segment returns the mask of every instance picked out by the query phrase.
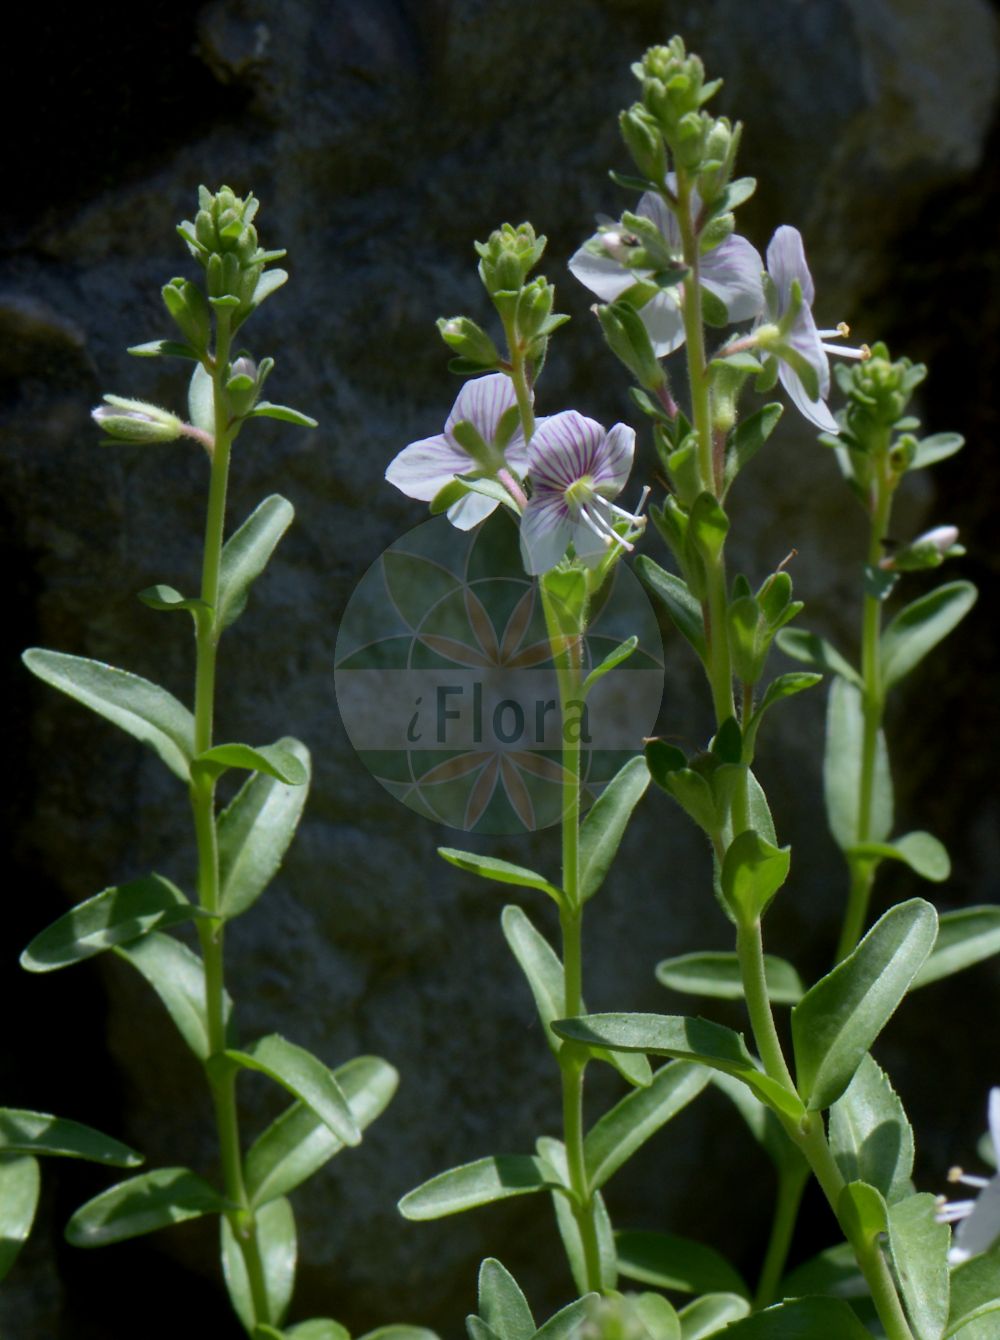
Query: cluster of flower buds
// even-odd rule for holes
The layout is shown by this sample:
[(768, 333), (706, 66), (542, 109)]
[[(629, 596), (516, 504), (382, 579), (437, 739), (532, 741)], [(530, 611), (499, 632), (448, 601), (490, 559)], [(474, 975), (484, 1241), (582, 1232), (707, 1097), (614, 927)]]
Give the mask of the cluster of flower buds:
[[(229, 188), (224, 186), (214, 195), (204, 187), (199, 188), (199, 208), (193, 223), (185, 220), (178, 229), (192, 254), (205, 269), (208, 301), (216, 310), (230, 312), (230, 328), (235, 331), (259, 304), (287, 280), (287, 273), (281, 270), (266, 271), (264, 267), (286, 255), (283, 250), (265, 251), (260, 246), (253, 222), (259, 203), (251, 194), (242, 200)], [(168, 301), (171, 314), (176, 316)]]

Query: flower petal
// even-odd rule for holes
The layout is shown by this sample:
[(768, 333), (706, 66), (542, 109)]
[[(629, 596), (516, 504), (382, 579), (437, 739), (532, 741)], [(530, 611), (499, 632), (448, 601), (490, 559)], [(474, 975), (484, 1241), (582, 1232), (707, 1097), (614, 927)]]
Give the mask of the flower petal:
[(779, 298), (779, 314), (784, 313), (790, 299), (792, 282), (797, 279), (801, 287), (804, 303), (811, 308), (815, 297), (814, 284), (806, 261), (802, 237), (796, 228), (783, 224), (775, 232), (767, 250), (767, 270), (777, 287)]
[(608, 255), (596, 255), (584, 245), (570, 259), (568, 267), (573, 275), (604, 302), (612, 302), (637, 282), (640, 276)]
[(472, 463), (470, 457), (460, 448), (440, 435), (410, 443), (396, 456), (385, 471), (385, 479), (410, 497), (423, 501), (431, 501), (441, 489), (458, 474), (468, 472)]
[(558, 495), (542, 489), (532, 495), (522, 517), (520, 531), (521, 554), (526, 571), (531, 575), (541, 574), (556, 566), (564, 556), (573, 534), (573, 528), (565, 501)]
[(464, 531), (472, 529), (494, 511), (499, 504), (497, 501), (477, 492), (470, 491), (447, 509), (448, 520), (458, 529)]
[(672, 352), (683, 344), (685, 339), (683, 319), (678, 298), (678, 290), (675, 288), (658, 292), (638, 310), (640, 317), (649, 335), (655, 353), (658, 359)]
[(572, 410), (548, 417), (538, 426), (527, 448), (530, 474), (533, 481), (545, 488), (563, 491), (578, 479), (593, 472), (597, 465), (600, 448), (605, 438), (605, 431), (599, 423)]
[[(648, 218), (653, 221), (664, 238), (672, 254), (679, 258), (683, 251), (683, 243), (676, 217), (660, 195), (647, 191), (641, 197), (635, 211), (637, 215)], [(696, 214), (700, 206), (700, 201), (697, 192), (693, 192), (692, 207)], [(668, 184), (673, 190), (675, 178), (673, 174), (668, 174)]]
[(834, 433), (839, 432), (839, 425), (823, 399), (810, 401), (803, 384), (797, 374), (783, 361), (779, 361), (779, 378), (794, 405), (804, 417), (822, 431)]
[(997, 1166), (1000, 1167), (1000, 1088), (995, 1087), (990, 1090), (988, 1105), (988, 1124)]
[(745, 238), (734, 234), (721, 244), (701, 257), (700, 274), (702, 286), (719, 298), (725, 305), (731, 322), (736, 323), (755, 318), (763, 312), (765, 304), (762, 280), (764, 266), (759, 253)]
[(492, 444), (495, 439), (500, 418), (504, 412), (516, 403), (516, 397), (510, 377), (502, 373), (495, 373), (466, 382), (461, 389), (445, 424), (444, 433), (449, 439), (455, 423), (464, 420), (471, 422), (487, 444)]
[(971, 1213), (960, 1222), (954, 1236), (953, 1246), (949, 1254), (950, 1261), (955, 1264), (987, 1251), (1000, 1235), (1000, 1176), (995, 1176), (978, 1195)]
[(636, 435), (632, 428), (622, 423), (617, 423), (609, 430), (596, 467), (593, 471), (593, 479), (598, 492), (604, 499), (612, 499), (619, 494), (627, 481), (633, 463)]

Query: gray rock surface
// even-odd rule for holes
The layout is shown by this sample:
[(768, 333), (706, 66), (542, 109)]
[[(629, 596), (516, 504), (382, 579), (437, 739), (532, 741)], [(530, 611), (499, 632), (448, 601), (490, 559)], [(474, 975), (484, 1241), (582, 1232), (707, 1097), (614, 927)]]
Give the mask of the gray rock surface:
[[(363, 571), (422, 510), (383, 484), (384, 466), (404, 443), (438, 430), (456, 390), (432, 322), (441, 314), (487, 315), (471, 245), (503, 220), (528, 218), (551, 239), (545, 268), (575, 320), (556, 340), (538, 397), (549, 413), (572, 405), (606, 422), (630, 413), (625, 383), (564, 264), (598, 214), (626, 203), (605, 170), (625, 165), (614, 118), (634, 93), (629, 61), (678, 30), (726, 82), (718, 105), (747, 122), (743, 168), (761, 183), (741, 225), (762, 249), (778, 222), (795, 222), (807, 236), (823, 321), (850, 320), (863, 340), (886, 335), (915, 358), (946, 343), (943, 317), (984, 303), (996, 267), (975, 287), (957, 262), (964, 228), (995, 261), (988, 164), (999, 71), (996, 14), (983, 0), (917, 4), (894, 0), (718, 0), (713, 5), (645, 0), (372, 0), (219, 1), (179, 16), (165, 56), (161, 31), (138, 15), (119, 74), (127, 116), (85, 89), (107, 77), (85, 32), (74, 115), (43, 114), (35, 134), (66, 171), (52, 176), (39, 156), (33, 208), (11, 199), (0, 262), (0, 481), (11, 610), (8, 673), (11, 849), (17, 876), (5, 962), (8, 1017), (19, 1021), (3, 1069), (3, 1100), (90, 1120), (142, 1148), (151, 1162), (213, 1171), (213, 1140), (199, 1073), (142, 985), (117, 961), (27, 982), (13, 963), (22, 943), (70, 902), (153, 867), (190, 887), (192, 852), (185, 795), (156, 759), (24, 675), (12, 657), (29, 640), (128, 667), (188, 697), (192, 657), (187, 628), (135, 603), (132, 593), (157, 581), (195, 589), (205, 470), (196, 450), (98, 447), (87, 413), (104, 390), (181, 406), (184, 381), (173, 365), (131, 361), (124, 346), (168, 333), (157, 290), (186, 264), (173, 231), (201, 180), (259, 194), (261, 239), (288, 248), (291, 282), (246, 329), (252, 350), (278, 357), (268, 393), (317, 415), (317, 434), (264, 422), (239, 441), (230, 503), (234, 523), (272, 490), (293, 500), (298, 518), (223, 649), (219, 738), (301, 736), (316, 757), (315, 787), (300, 834), (272, 891), (232, 932), (229, 970), (246, 1037), (277, 1029), (336, 1063), (362, 1051), (386, 1055), (404, 1075), (398, 1098), (364, 1140), (299, 1193), (301, 1281), (293, 1315), (334, 1314), (357, 1332), (401, 1318), (459, 1335), (482, 1255), (498, 1254), (518, 1276), (542, 1318), (571, 1295), (549, 1210), (530, 1199), (431, 1225), (403, 1224), (395, 1199), (433, 1171), (490, 1152), (525, 1149), (560, 1122), (555, 1071), (497, 924), (502, 895), (436, 860), (435, 846), (456, 840), (393, 802), (356, 760), (336, 711), (332, 665), (339, 616)], [(106, 1183), (99, 1174), (47, 1167), (53, 1186), (31, 1250), (0, 1295), (4, 1332), (22, 1337), (134, 1336), (134, 1315), (113, 1286), (118, 1271), (165, 1295), (143, 1334), (173, 1334), (170, 1307), (214, 1319), (214, 1241), (198, 1226), (87, 1257), (54, 1245), (67, 1212)], [(650, 796), (587, 923), (587, 975), (592, 1008), (691, 1009), (656, 986), (651, 970), (664, 955), (727, 944), (728, 929), (708, 891), (702, 844), (661, 796)], [(808, 622), (852, 645), (863, 522), (806, 425), (788, 421), (734, 496), (736, 564), (759, 577), (794, 547), (796, 587), (811, 604)], [(952, 845), (957, 867), (941, 905), (995, 900), (996, 801), (987, 775), (952, 757), (951, 741), (972, 747), (997, 724), (982, 688), (985, 659), (966, 650), (957, 682), (929, 667), (895, 717), (901, 827), (931, 827)], [(770, 1177), (715, 1094), (684, 1114), (608, 1194), (616, 1223), (660, 1226), (718, 1243), (752, 1278), (766, 1224)], [(972, 1009), (998, 1006), (998, 976), (987, 967), (908, 1006), (879, 1046), (928, 1143), (924, 1187), (937, 1191), (947, 1164), (970, 1152), (997, 1067), (979, 1063)], [(760, 764), (796, 873), (773, 915), (772, 945), (814, 976), (827, 958), (844, 879), (820, 815), (820, 695), (788, 706)], [(928, 484), (898, 508), (901, 535), (930, 519), (985, 521), (998, 468), (981, 460), (995, 421), (994, 327), (947, 367), (973, 380), (960, 402), (939, 382), (925, 400), (932, 429), (963, 428), (973, 447), (941, 472), (952, 515), (941, 515)], [(669, 639), (663, 731), (699, 741), (708, 729), (707, 699), (681, 646)], [(480, 842), (500, 857), (556, 870), (556, 837)], [(277, 1110), (272, 1092), (245, 1082), (251, 1127)], [(932, 1029), (940, 1082), (912, 1058)], [(927, 892), (895, 871), (883, 883), (886, 898)], [(595, 1112), (618, 1091), (612, 1077), (595, 1075)], [(821, 1246), (830, 1226), (816, 1205), (808, 1235)], [(982, 605), (965, 648), (990, 640)], [(220, 1306), (212, 1335), (237, 1334)], [(923, 258), (936, 236), (930, 291)], [(161, 55), (143, 99), (143, 69)], [(737, 1012), (705, 1008), (741, 1027)]]

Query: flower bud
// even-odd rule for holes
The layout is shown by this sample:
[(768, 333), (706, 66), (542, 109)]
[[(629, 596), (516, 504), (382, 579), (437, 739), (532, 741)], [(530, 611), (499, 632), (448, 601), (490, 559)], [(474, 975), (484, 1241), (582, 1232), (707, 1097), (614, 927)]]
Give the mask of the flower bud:
[(211, 313), (205, 298), (198, 286), (183, 278), (174, 278), (161, 291), (165, 306), (186, 339), (198, 354), (204, 354), (211, 338)]
[(258, 391), (258, 369), (253, 359), (247, 355), (241, 355), (230, 366), (226, 387), (232, 412), (238, 417), (243, 417), (252, 409), (257, 399)]
[(634, 104), (631, 108), (622, 112), (619, 121), (622, 137), (640, 173), (649, 180), (658, 184), (664, 181), (667, 171), (667, 156), (662, 134), (656, 122), (641, 104)]
[(647, 331), (637, 310), (625, 301), (594, 307), (607, 342), (612, 351), (629, 370), (643, 388), (653, 392), (665, 384), (665, 374), (655, 354)]
[(485, 369), (493, 370), (497, 368), (500, 358), (499, 353), (493, 341), (477, 324), (467, 317), (461, 316), (448, 319), (440, 318), (437, 323), (442, 340), (460, 357)]
[(184, 425), (179, 418), (166, 410), (145, 402), (127, 399), (108, 394), (103, 397), (106, 404), (92, 410), (92, 417), (102, 430), (115, 440), (137, 444), (158, 443), (176, 440), (183, 435)]
[(480, 257), (479, 271), (481, 279), (491, 296), (498, 292), (509, 292), (519, 290), (527, 275), (539, 261), (546, 245), (546, 237), (537, 237), (531, 224), (526, 222), (516, 227), (506, 223), (492, 233), (486, 243), (475, 242), (475, 248)]
[(940, 525), (924, 533), (892, 554), (882, 559), (879, 565), (883, 570), (896, 572), (924, 570), (940, 566), (945, 557), (966, 552), (957, 543), (959, 530), (953, 525)]

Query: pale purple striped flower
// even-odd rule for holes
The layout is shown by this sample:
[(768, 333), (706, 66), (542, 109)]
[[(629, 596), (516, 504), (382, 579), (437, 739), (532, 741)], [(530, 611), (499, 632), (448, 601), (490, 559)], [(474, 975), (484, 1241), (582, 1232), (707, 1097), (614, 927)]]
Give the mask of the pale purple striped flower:
[(615, 532), (615, 521), (627, 520), (630, 529), (644, 526), (644, 519), (626, 512), (611, 501), (620, 493), (628, 478), (634, 454), (635, 432), (620, 422), (607, 432), (600, 424), (571, 410), (541, 420), (528, 447), (529, 475), (532, 491), (521, 521), (521, 550), (526, 569), (533, 576), (550, 570), (563, 559), (571, 543), (577, 557), (589, 563), (598, 560), (614, 543), (631, 550), (630, 539)]
[[(700, 285), (722, 301), (732, 324), (756, 318), (765, 308), (762, 285), (763, 263), (757, 250), (743, 237), (733, 234), (718, 246), (702, 255), (699, 262)], [(604, 302), (612, 302), (637, 283), (649, 277), (648, 273), (629, 268), (613, 256), (620, 233), (604, 232), (593, 238), (603, 246), (599, 255), (585, 243), (568, 262), (571, 272)], [(662, 357), (681, 346), (685, 338), (679, 286), (660, 290), (639, 309), (656, 355)], [(635, 213), (654, 222), (666, 241), (670, 253), (680, 262), (683, 257), (683, 245), (676, 217), (658, 194), (649, 191), (640, 198)], [(701, 205), (695, 192), (691, 207), (697, 212)], [(673, 187), (676, 179), (670, 173), (666, 185)]]
[[(990, 1179), (965, 1174), (959, 1167), (949, 1171), (949, 1181), (975, 1187), (979, 1194), (973, 1199), (949, 1202), (942, 1197), (939, 1203), (937, 1217), (939, 1222), (958, 1224), (949, 1254), (949, 1262), (954, 1266), (989, 1250), (1000, 1236), (1000, 1172), (995, 1173)], [(995, 1159), (1000, 1159), (1000, 1088), (993, 1087), (989, 1095), (988, 1114), (989, 1132)]]
[[(528, 459), (523, 434), (519, 426), (502, 449), (496, 443), (502, 416), (516, 405), (516, 396), (510, 378), (498, 372), (466, 382), (460, 391), (441, 434), (411, 443), (396, 456), (385, 472), (385, 478), (409, 497), (428, 502), (458, 476), (498, 477), (501, 471), (508, 471), (521, 478), (527, 471)], [(459, 529), (468, 531), (496, 509), (497, 501), (476, 492), (468, 492), (447, 510), (448, 519)], [(464, 421), (474, 426), (486, 449), (481, 457), (472, 455), (454, 436), (454, 426)]]
[(801, 234), (794, 227), (783, 225), (777, 229), (767, 249), (767, 270), (771, 283), (767, 286), (768, 320), (780, 325), (791, 308), (793, 300), (792, 286), (797, 280), (801, 293), (801, 302), (783, 337), (785, 343), (815, 370), (820, 396), (812, 400), (796, 371), (781, 355), (780, 347), (774, 349), (779, 361), (779, 377), (790, 398), (803, 417), (825, 432), (838, 433), (839, 427), (826, 402), (830, 389), (829, 353), (863, 359), (870, 355), (866, 345), (856, 349), (824, 343), (826, 339), (845, 337), (850, 332), (844, 324), (833, 330), (818, 330), (811, 310), (815, 297), (814, 283), (806, 261)]

